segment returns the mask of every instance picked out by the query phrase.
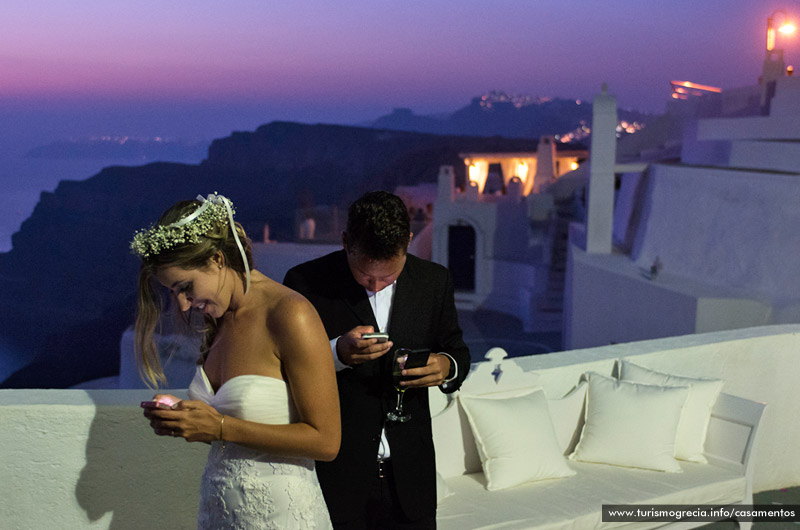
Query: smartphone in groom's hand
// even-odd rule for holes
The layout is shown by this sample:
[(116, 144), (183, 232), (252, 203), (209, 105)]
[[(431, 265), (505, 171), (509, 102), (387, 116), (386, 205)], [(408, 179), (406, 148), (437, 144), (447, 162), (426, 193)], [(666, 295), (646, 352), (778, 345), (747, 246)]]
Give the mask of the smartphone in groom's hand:
[(378, 343), (384, 343), (388, 341), (389, 337), (388, 333), (381, 333), (375, 332), (377, 333), (363, 333), (361, 337), (363, 339), (369, 339), (376, 338)]
[(430, 353), (430, 349), (416, 349), (414, 350), (408, 350), (407, 359), (405, 363), (404, 369), (418, 368), (419, 367), (426, 366), (427, 364)]

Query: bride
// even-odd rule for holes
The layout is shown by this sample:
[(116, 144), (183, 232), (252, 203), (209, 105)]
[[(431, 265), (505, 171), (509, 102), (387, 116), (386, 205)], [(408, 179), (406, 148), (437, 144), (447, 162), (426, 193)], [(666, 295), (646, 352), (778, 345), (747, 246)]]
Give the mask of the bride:
[(192, 201), (182, 201), (165, 212), (154, 227), (137, 232), (130, 246), (141, 259), (136, 327), (136, 350), (142, 377), (154, 388), (166, 382), (152, 337), (161, 313), (158, 283), (169, 291), (185, 316), (199, 311), (206, 321), (201, 360), (189, 389), (190, 400), (179, 401), (173, 396), (158, 393), (144, 413), (156, 434), (212, 444), (202, 479), (198, 529), (331, 528), (330, 521), (314, 470), (314, 460), (332, 461), (340, 445), (340, 419), (337, 389), (330, 346), (322, 324), (312, 305), (298, 294), (252, 269), (251, 245), (240, 224), (234, 222), (231, 201), (217, 194)]

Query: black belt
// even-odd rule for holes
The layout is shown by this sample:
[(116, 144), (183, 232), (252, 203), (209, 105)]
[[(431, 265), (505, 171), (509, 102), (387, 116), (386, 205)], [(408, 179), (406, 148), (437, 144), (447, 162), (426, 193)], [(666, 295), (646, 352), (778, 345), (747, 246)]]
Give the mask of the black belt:
[(392, 472), (392, 466), (390, 460), (377, 460), (377, 477), (383, 479), (381, 478), (386, 478), (390, 476)]

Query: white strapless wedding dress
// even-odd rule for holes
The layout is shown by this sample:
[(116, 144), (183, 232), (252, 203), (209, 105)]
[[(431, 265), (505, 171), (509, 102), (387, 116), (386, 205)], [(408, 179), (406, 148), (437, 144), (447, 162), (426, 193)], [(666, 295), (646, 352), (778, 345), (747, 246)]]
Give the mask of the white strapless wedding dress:
[[(227, 442), (223, 452), (221, 442), (213, 442), (202, 478), (198, 525), (199, 530), (332, 529), (327, 509), (316, 476), (313, 459), (279, 457)], [(242, 419), (269, 424), (286, 424), (296, 421), (296, 412), (286, 383), (278, 379), (257, 375), (242, 375), (226, 381), (215, 394), (202, 367), (198, 366), (195, 376), (189, 388), (189, 398), (205, 402), (223, 414)]]

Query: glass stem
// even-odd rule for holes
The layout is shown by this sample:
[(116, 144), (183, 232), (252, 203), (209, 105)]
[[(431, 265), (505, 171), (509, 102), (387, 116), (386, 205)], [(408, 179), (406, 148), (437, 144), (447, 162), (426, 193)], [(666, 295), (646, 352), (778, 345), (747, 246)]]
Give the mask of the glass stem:
[(406, 389), (400, 389), (402, 390), (398, 390), (398, 396), (397, 401), (396, 408), (395, 412), (399, 415), (403, 415), (403, 398), (405, 390)]

